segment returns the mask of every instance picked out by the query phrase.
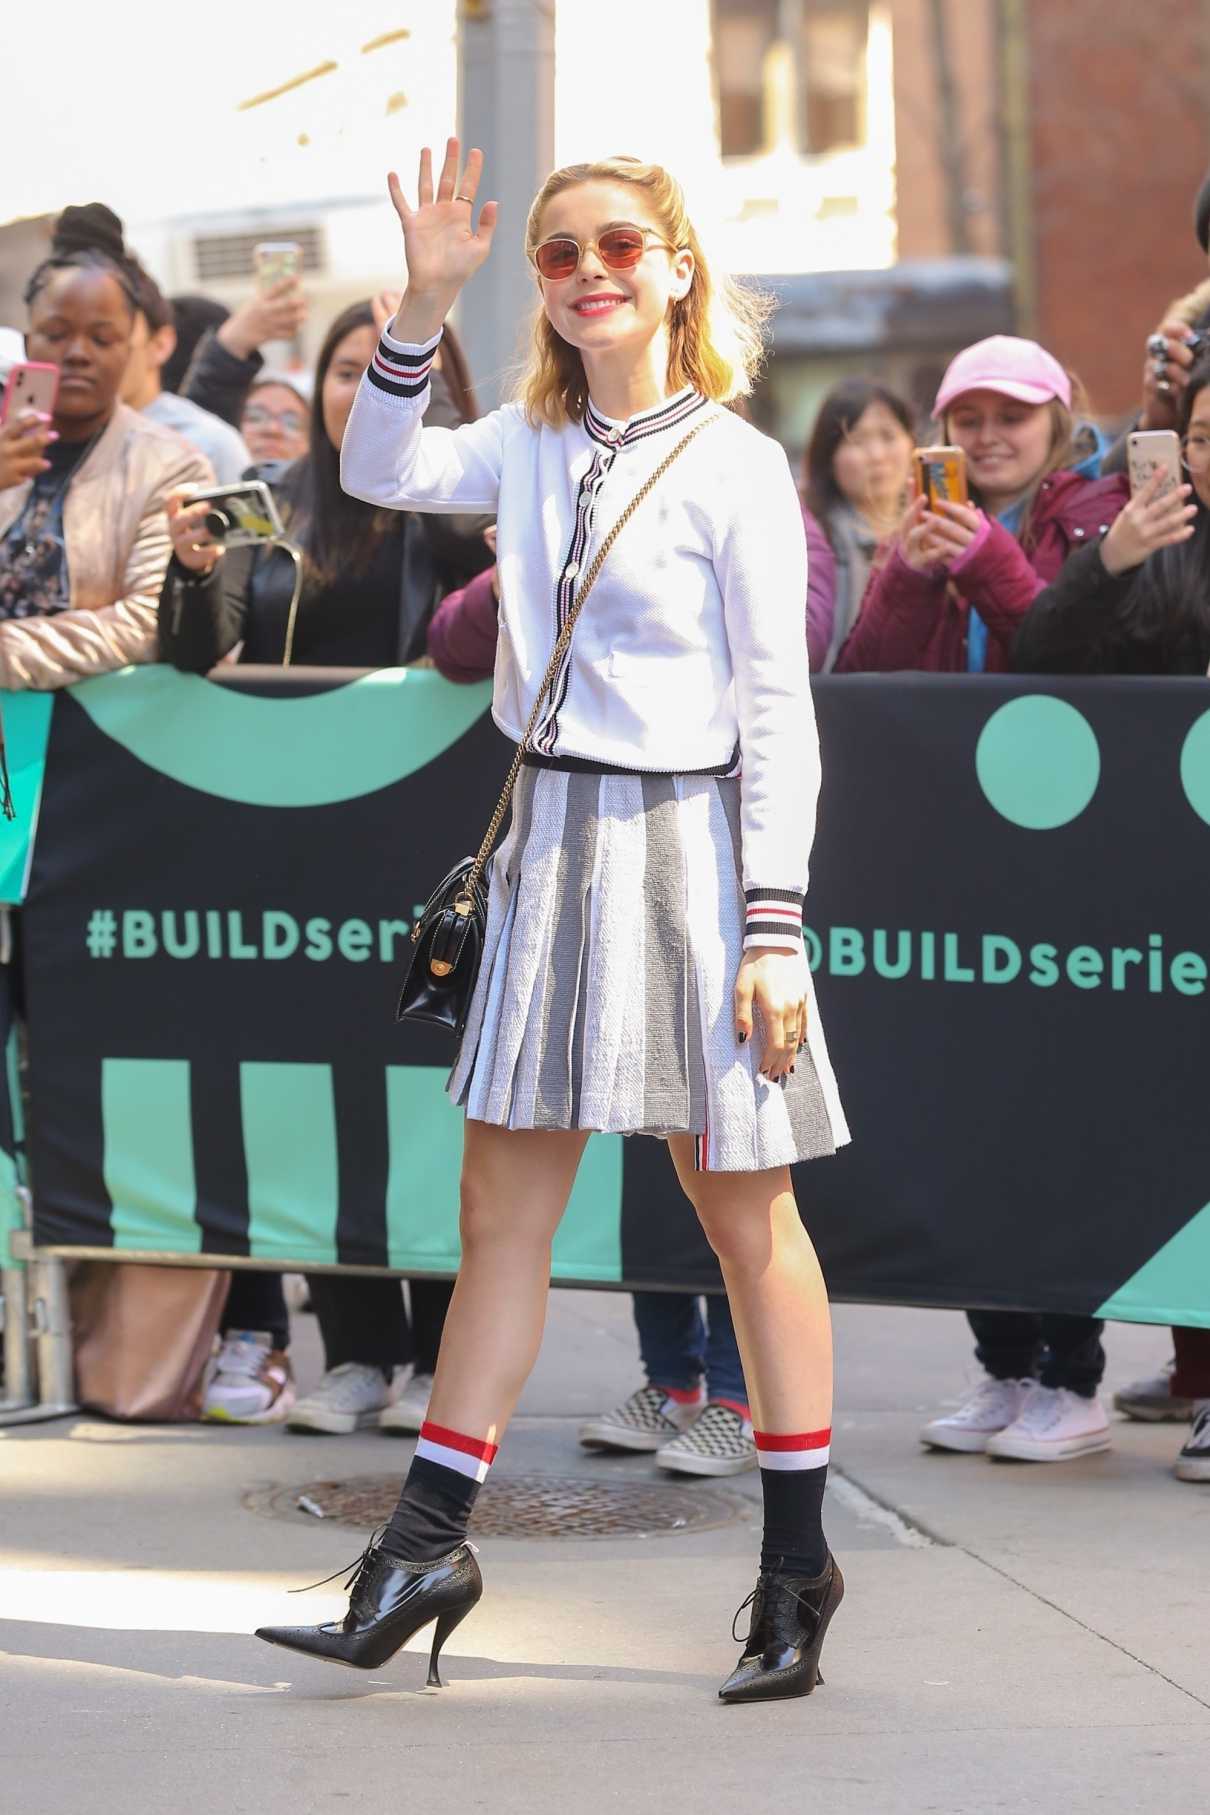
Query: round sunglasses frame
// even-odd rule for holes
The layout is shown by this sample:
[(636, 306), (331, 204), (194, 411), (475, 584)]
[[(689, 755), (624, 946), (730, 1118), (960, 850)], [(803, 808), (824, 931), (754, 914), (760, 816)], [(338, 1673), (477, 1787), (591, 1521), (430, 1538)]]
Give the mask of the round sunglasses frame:
[[(616, 223), (583, 243), (570, 234), (554, 235), (535, 246), (529, 256), (539, 276), (550, 283), (566, 281), (577, 273), (587, 251), (595, 247), (607, 269), (621, 271), (634, 269), (641, 261), (651, 241), (671, 251), (681, 250), (662, 238), (652, 229), (644, 229), (636, 224)], [(544, 272), (540, 261), (542, 254), (548, 247), (567, 244), (576, 248), (576, 261), (566, 272), (552, 273)], [(632, 257), (628, 256), (621, 260), (609, 257), (602, 243), (618, 233), (641, 235), (641, 243)]]

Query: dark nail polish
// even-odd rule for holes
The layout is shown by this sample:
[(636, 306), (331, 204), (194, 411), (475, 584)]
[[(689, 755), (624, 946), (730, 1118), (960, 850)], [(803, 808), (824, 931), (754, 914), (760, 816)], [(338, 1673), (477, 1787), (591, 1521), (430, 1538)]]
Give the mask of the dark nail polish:
[(742, 1031), (738, 1031), (738, 1042), (742, 1044), (746, 1043), (748, 1037), (746, 1032)]
[(796, 1067), (792, 1064), (790, 1067), (790, 1075), (795, 1075)]

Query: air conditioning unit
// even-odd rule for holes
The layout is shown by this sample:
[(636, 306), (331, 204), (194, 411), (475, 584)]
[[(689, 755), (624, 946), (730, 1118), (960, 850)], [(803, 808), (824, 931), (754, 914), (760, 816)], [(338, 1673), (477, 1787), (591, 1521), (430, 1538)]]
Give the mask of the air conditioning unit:
[(253, 232), (196, 234), (192, 242), (195, 279), (200, 284), (249, 279), (254, 275), (253, 248), (267, 240), (297, 242), (301, 249), (303, 274), (324, 274), (328, 268), (323, 229), (319, 224), (301, 225), (275, 222), (272, 227)]

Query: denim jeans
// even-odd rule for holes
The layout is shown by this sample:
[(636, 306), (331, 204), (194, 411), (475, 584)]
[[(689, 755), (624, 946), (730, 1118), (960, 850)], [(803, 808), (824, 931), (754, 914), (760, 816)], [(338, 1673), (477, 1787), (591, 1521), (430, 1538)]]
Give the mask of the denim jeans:
[(708, 1397), (747, 1404), (748, 1398), (729, 1305), (725, 1294), (712, 1294), (702, 1299), (686, 1293), (649, 1291), (633, 1293), (633, 1307), (643, 1365), (650, 1384), (683, 1390), (695, 1389), (704, 1375)]
[(1078, 1315), (978, 1310), (967, 1312), (968, 1321), (977, 1341), (976, 1357), (989, 1374), (998, 1379), (1035, 1377), (1047, 1388), (1065, 1388), (1090, 1398), (1096, 1394), (1105, 1370), (1105, 1353), (1100, 1340), (1104, 1327), (1102, 1320)]

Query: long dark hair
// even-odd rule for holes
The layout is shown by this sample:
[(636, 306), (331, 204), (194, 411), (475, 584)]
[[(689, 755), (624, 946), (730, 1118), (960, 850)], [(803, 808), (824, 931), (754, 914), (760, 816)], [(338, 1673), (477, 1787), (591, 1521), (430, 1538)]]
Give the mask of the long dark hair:
[[(315, 577), (328, 584), (337, 581), (343, 574), (363, 572), (377, 553), (383, 538), (397, 521), (398, 513), (368, 505), (344, 493), (340, 481), (340, 453), (327, 436), (323, 413), (323, 390), (327, 374), (341, 340), (359, 329), (376, 327), (372, 306), (368, 300), (348, 306), (331, 323), (318, 355), (311, 409), (309, 451), (292, 465), (282, 494), (292, 534), (302, 549), (305, 563)], [(477, 415), (465, 354), (448, 325), (441, 344), (442, 370), (457, 409), (467, 421)]]
[(863, 377), (850, 377), (840, 381), (826, 394), (820, 406), (804, 459), (802, 478), (804, 495), (807, 506), (825, 529), (832, 511), (846, 501), (834, 475), (833, 464), (837, 450), (872, 404), (881, 403), (892, 413), (910, 437), (915, 435), (911, 408), (897, 393), (875, 380)]
[[(1181, 544), (1158, 550), (1145, 560), (1117, 612), (1119, 631), (1130, 641), (1158, 651), (1160, 659), (1150, 671), (1180, 674), (1205, 673), (1210, 659), (1210, 512), (1195, 491), (1193, 501), (1197, 507), (1194, 536)], [(1210, 356), (1200, 360), (1191, 371), (1179, 406), (1178, 431), (1183, 441), (1188, 432), (1193, 409), (1200, 393), (1210, 386)]]

